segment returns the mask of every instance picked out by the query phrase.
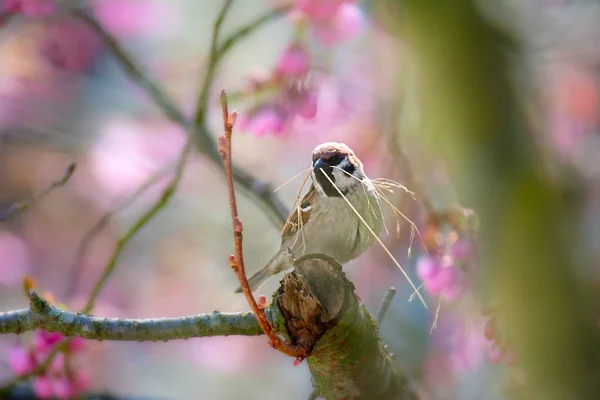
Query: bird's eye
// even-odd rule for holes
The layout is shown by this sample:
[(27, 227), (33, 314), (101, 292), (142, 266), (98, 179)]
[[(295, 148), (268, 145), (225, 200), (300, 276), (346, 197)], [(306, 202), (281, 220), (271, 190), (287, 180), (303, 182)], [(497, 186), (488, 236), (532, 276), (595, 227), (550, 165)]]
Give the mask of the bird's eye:
[(333, 155), (330, 159), (330, 163), (333, 164), (339, 164), (342, 160), (342, 156), (340, 155)]

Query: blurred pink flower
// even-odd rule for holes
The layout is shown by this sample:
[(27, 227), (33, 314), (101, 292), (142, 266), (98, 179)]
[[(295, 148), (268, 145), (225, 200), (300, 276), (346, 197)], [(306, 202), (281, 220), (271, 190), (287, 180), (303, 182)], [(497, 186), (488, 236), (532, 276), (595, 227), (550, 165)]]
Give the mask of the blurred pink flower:
[[(48, 372), (51, 373), (56, 374), (60, 374), (63, 370), (65, 367), (65, 354), (61, 352), (57, 354), (56, 354), (53, 359), (49, 367), (49, 368)], [(47, 356), (47, 354), (43, 354), (43, 356), (40, 361), (43, 361)]]
[[(442, 265), (434, 259), (437, 257), (427, 255), (421, 257), (428, 258), (433, 258), (433, 260), (425, 260), (423, 261), (419, 260), (417, 267), (421, 266), (421, 275), (423, 275), (424, 279), (422, 278), (424, 286), (428, 293), (432, 294), (436, 294), (456, 284), (459, 279), (459, 272), (453, 264), (446, 265)], [(436, 263), (440, 266), (436, 269), (433, 265), (428, 267), (428, 264), (433, 264)]]
[(364, 17), (362, 12), (356, 4), (346, 3), (341, 5), (336, 13), (330, 20), (313, 24), (313, 32), (316, 38), (324, 44), (329, 46), (333, 46), (345, 41), (352, 39), (360, 33), (364, 24)]
[(238, 125), (241, 129), (250, 131), (257, 136), (263, 136), (268, 133), (281, 134), (284, 128), (285, 120), (279, 111), (273, 108), (265, 106), (257, 111), (249, 117), (242, 116), (239, 120)]
[(82, 392), (88, 389), (90, 384), (89, 381), (89, 377), (87, 373), (85, 371), (81, 370), (75, 370), (77, 371), (73, 371), (72, 380), (72, 385), (74, 386), (74, 390), (77, 392)]
[(441, 314), (438, 323), (438, 327), (433, 333), (433, 343), (434, 347), (431, 351), (432, 355), (441, 355), (446, 368), (446, 373), (463, 373), (468, 372), (476, 368), (483, 362), (486, 351), (486, 342), (481, 333), (483, 320), (471, 320), (467, 321), (464, 316), (457, 314)]
[(310, 19), (319, 21), (331, 19), (338, 11), (341, 6), (350, 0), (296, 0), (296, 9), (303, 12)]
[(36, 353), (46, 353), (50, 351), (63, 337), (60, 333), (56, 332), (50, 332), (42, 330), (36, 330), (34, 336), (33, 345)]
[[(98, 141), (90, 154), (90, 165), (95, 178), (102, 188), (101, 195), (94, 193), (93, 200), (103, 205), (109, 206), (117, 198), (121, 198), (131, 193), (142, 183), (153, 174), (177, 158), (185, 142), (185, 135), (181, 130), (174, 126), (165, 122), (145, 121), (137, 121), (124, 119), (109, 119), (101, 129)], [(81, 188), (89, 195), (90, 188)]]
[(63, 400), (64, 399), (69, 399), (76, 395), (76, 391), (72, 384), (66, 376), (59, 376), (56, 378), (51, 379), (52, 390), (54, 395), (59, 399)]
[(84, 349), (86, 342), (86, 340), (80, 337), (73, 337), (68, 347), (70, 352), (78, 352)]
[(490, 361), (494, 364), (498, 364), (501, 360), (503, 356), (502, 349), (497, 343), (493, 342), (489, 344), (488, 351), (488, 357)]
[(311, 119), (315, 117), (317, 113), (318, 105), (318, 97), (315, 91), (309, 91), (302, 100), (297, 106), (297, 112), (299, 116), (305, 119)]
[(93, 10), (105, 29), (118, 36), (122, 37), (154, 35), (172, 31), (179, 26), (179, 14), (175, 5), (170, 2), (151, 0), (97, 0), (93, 2)]
[(86, 25), (81, 21), (73, 19), (62, 19), (57, 21), (53, 21), (48, 27), (40, 49), (41, 53), (54, 67), (73, 72), (81, 72), (90, 69), (98, 58), (101, 48), (101, 42), (97, 35)]
[(552, 90), (551, 97), (553, 108), (550, 113), (550, 123), (553, 130), (554, 145), (559, 155), (571, 160), (584, 143), (584, 139), (596, 130), (600, 120), (600, 87), (595, 71), (578, 65), (563, 67), (558, 67), (550, 81)]
[(41, 399), (48, 399), (53, 396), (53, 392), (52, 383), (49, 377), (43, 376), (36, 376), (33, 380), (33, 390), (36, 396)]
[(275, 68), (275, 73), (280, 75), (281, 77), (298, 78), (304, 77), (308, 73), (310, 66), (310, 57), (306, 48), (301, 43), (293, 43), (288, 47), (287, 47), (281, 55)]
[(437, 261), (435, 257), (429, 256), (421, 256), (417, 261), (416, 270), (419, 277), (423, 282), (430, 279), (437, 274), (440, 268), (439, 262)]
[(27, 244), (17, 236), (0, 230), (0, 285), (4, 285), (8, 286), (18, 284), (24, 277), (28, 273), (30, 260), (29, 251)]
[(4, 11), (11, 13), (18, 13), (20, 12), (27, 16), (32, 17), (36, 17), (49, 15), (56, 11), (56, 3), (52, 0), (6, 0), (4, 3)]
[(465, 332), (464, 326), (461, 326), (459, 330), (456, 331), (456, 336), (452, 352), (450, 356), (450, 364), (453, 369), (458, 372), (466, 372), (471, 371), (478, 367), (484, 360), (486, 344), (480, 333), (481, 329), (477, 326), (469, 326)]
[(440, 294), (445, 301), (450, 302), (454, 302), (460, 299), (464, 292), (464, 288), (462, 282), (457, 278), (455, 281), (440, 290)]
[(450, 253), (455, 262), (463, 262), (471, 258), (473, 249), (470, 241), (466, 239), (458, 239), (452, 246)]
[[(51, 398), (68, 399), (76, 396), (88, 387), (87, 376), (81, 371), (74, 369), (71, 363), (71, 356), (83, 348), (84, 340), (79, 338), (74, 338), (72, 342), (73, 346), (69, 345), (69, 351), (65, 352), (61, 351), (55, 354), (48, 368), (43, 375), (34, 376), (32, 384), (34, 392), (38, 398)], [(62, 334), (40, 330), (36, 330), (32, 343), (26, 348), (19, 344), (10, 350), (8, 361), (10, 366), (17, 375), (24, 375), (34, 370), (37, 365), (45, 361), (53, 348), (63, 337)]]
[(19, 375), (23, 375), (28, 373), (34, 370), (36, 365), (35, 359), (29, 350), (25, 348), (21, 345), (17, 343), (10, 351), (8, 357), (8, 363), (15, 374)]
[(251, 132), (258, 136), (262, 136), (268, 133), (281, 134), (291, 125), (298, 116), (305, 119), (311, 119), (315, 117), (317, 113), (317, 95), (314, 89), (307, 87), (303, 83), (293, 82), (288, 88), (281, 88), (282, 92), (275, 98), (253, 109), (246, 115), (242, 114), (238, 121), (239, 126), (242, 130), (246, 130)]

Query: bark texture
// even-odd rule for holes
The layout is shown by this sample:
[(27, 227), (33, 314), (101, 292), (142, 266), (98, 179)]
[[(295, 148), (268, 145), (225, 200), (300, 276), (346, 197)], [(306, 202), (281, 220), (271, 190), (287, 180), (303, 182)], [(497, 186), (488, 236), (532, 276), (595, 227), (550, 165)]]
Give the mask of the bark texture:
[(366, 309), (355, 294), (353, 285), (346, 277), (340, 265), (325, 256), (308, 255), (296, 261), (296, 269), (285, 277), (275, 299), (285, 318), (285, 326), (290, 339), (296, 343), (302, 343), (313, 351), (307, 360), (316, 395), (330, 400), (337, 399), (417, 399), (416, 393), (410, 387), (406, 379), (394, 365), (392, 359), (379, 335), (379, 326), (375, 319)]

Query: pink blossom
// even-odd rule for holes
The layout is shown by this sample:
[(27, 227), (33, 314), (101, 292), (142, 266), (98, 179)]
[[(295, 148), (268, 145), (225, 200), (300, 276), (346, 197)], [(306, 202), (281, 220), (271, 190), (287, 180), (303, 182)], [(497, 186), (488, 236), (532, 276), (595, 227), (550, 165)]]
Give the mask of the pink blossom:
[(44, 36), (44, 41), (41, 46), (41, 54), (55, 67), (69, 71), (76, 72), (86, 71), (92, 67), (97, 59), (101, 48), (100, 40), (97, 35), (88, 28), (83, 22), (71, 19), (72, 20), (60, 20), (51, 25)]
[(4, 8), (6, 12), (16, 13), (21, 12), (29, 17), (37, 17), (49, 15), (56, 11), (56, 3), (52, 0), (6, 0), (4, 4)]
[(26, 243), (18, 237), (8, 232), (0, 231), (0, 285), (14, 285), (21, 281), (28, 271), (29, 267), (30, 259), (28, 247)]
[(86, 344), (86, 340), (80, 337), (73, 337), (69, 343), (68, 347), (71, 352), (77, 352), (82, 351)]
[(147, 0), (142, 1), (134, 0), (97, 0), (93, 2), (93, 7), (96, 15), (105, 29), (114, 34), (121, 37), (156, 35), (174, 31), (179, 25), (180, 16), (175, 5), (170, 2)]
[(89, 387), (89, 377), (85, 371), (79, 370), (73, 372), (72, 380), (72, 384), (77, 392), (81, 392), (87, 390)]
[[(64, 370), (65, 366), (65, 354), (62, 352), (58, 352), (54, 357), (49, 367), (49, 371), (53, 373), (60, 373)], [(47, 355), (44, 355), (43, 359), (45, 359)]]
[(52, 380), (51, 379), (52, 389), (55, 395), (59, 399), (68, 399), (74, 396), (76, 393), (73, 386), (66, 376), (62, 375)]
[(5, 0), (4, 3), (4, 11), (11, 13), (17, 13), (21, 11), (21, 4), (22, 0)]
[(331, 20), (313, 25), (313, 32), (316, 38), (325, 45), (332, 46), (351, 39), (359, 34), (364, 24), (364, 17), (362, 12), (356, 4), (344, 3), (338, 10)]
[(438, 328), (434, 331), (432, 343), (434, 347), (431, 352), (431, 356), (438, 358), (437, 363), (445, 365), (446, 373), (450, 372), (457, 373), (472, 370), (478, 366), (484, 359), (486, 347), (486, 342), (481, 335), (481, 329), (480, 325), (484, 320), (466, 320), (463, 315), (448, 313), (442, 313), (438, 322)]
[(297, 107), (297, 111), (299, 116), (305, 119), (311, 119), (315, 117), (317, 113), (318, 106), (318, 102), (317, 95), (314, 91), (310, 91), (306, 94), (305, 98), (300, 101)]
[(53, 392), (52, 383), (48, 377), (44, 376), (38, 376), (33, 379), (33, 390), (36, 396), (41, 399), (48, 399), (53, 396)]
[(298, 43), (294, 43), (287, 48), (286, 48), (281, 55), (275, 68), (276, 73), (283, 77), (298, 78), (305, 76), (308, 72), (310, 67), (310, 58), (306, 48)]
[(284, 93), (280, 102), (280, 108), (285, 111), (287, 118), (291, 120), (297, 116), (300, 116), (307, 119), (311, 119), (316, 115), (317, 109), (317, 93), (309, 86), (304, 83), (293, 82)]
[(259, 137), (269, 133), (281, 134), (284, 127), (284, 121), (279, 113), (275, 110), (273, 108), (265, 107), (248, 119), (243, 119), (239, 121), (240, 127), (252, 132)]
[(457, 280), (450, 285), (441, 289), (440, 293), (443, 299), (449, 302), (454, 302), (460, 299), (464, 291), (464, 288), (462, 284), (459, 280)]
[(576, 155), (588, 136), (593, 132), (600, 119), (598, 111), (600, 102), (600, 92), (595, 71), (580, 66), (568, 65), (559, 67), (553, 74), (550, 84), (552, 91), (552, 108), (549, 114), (551, 119), (550, 123), (553, 128), (554, 145), (559, 155), (568, 159)]
[(424, 286), (428, 293), (433, 294), (437, 294), (453, 285), (457, 282), (459, 276), (457, 268), (450, 266), (452, 267), (444, 267), (439, 269), (437, 273), (432, 276), (431, 278), (424, 280)]
[(453, 259), (458, 262), (463, 262), (469, 259), (471, 255), (472, 250), (472, 246), (470, 241), (465, 239), (460, 239), (454, 243), (451, 249), (451, 254)]
[(494, 364), (496, 364), (500, 362), (503, 356), (503, 353), (501, 347), (495, 343), (491, 343), (488, 349), (488, 356), (490, 361)]
[(493, 341), (497, 339), (498, 335), (495, 317), (491, 317), (486, 323), (484, 327), (484, 335), (485, 339), (489, 341)]
[[(157, 123), (153, 121), (141, 122), (121, 118), (108, 120), (101, 129), (101, 134), (91, 153), (90, 160), (92, 172), (102, 190), (102, 196), (95, 192), (93, 200), (107, 206), (117, 198), (125, 196), (137, 188), (140, 184), (154, 173), (177, 157), (185, 141), (184, 133), (172, 125), (164, 123)], [(86, 187), (86, 193), (91, 190)]]
[(14, 372), (18, 375), (23, 375), (28, 373), (34, 370), (36, 365), (35, 360), (33, 356), (29, 351), (19, 344), (14, 347), (11, 350), (8, 357), (8, 361), (9, 365)]
[(296, 8), (306, 14), (308, 18), (321, 21), (330, 19), (337, 13), (339, 9), (347, 0), (296, 0)]
[(34, 348), (37, 353), (45, 353), (50, 351), (56, 343), (57, 343), (62, 339), (62, 335), (57, 332), (50, 332), (42, 330), (35, 331), (34, 340)]
[(418, 259), (416, 268), (417, 274), (421, 280), (425, 281), (426, 280), (433, 278), (433, 276), (437, 274), (440, 268), (439, 264), (434, 257), (428, 256), (423, 256)]
[(471, 326), (465, 333), (465, 328), (464, 324), (455, 325), (452, 341), (452, 347), (450, 355), (450, 364), (452, 369), (457, 372), (462, 372), (472, 370), (482, 363), (484, 359), (486, 343), (481, 336), (480, 331), (477, 327)]

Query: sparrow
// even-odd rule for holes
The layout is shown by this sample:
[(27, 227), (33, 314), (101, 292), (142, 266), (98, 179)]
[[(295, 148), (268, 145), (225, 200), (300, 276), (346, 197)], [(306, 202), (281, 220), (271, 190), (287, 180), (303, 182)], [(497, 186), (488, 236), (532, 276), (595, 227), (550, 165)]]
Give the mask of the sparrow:
[[(253, 291), (257, 289), (271, 276), (293, 267), (293, 258), (308, 254), (318, 253), (327, 255), (342, 265), (364, 253), (376, 239), (342, 196), (349, 201), (377, 236), (383, 225), (383, 216), (381, 202), (373, 184), (364, 172), (362, 162), (345, 143), (326, 142), (319, 145), (312, 152), (311, 184), (308, 191), (299, 204), (290, 214), (282, 230), (280, 248), (264, 267), (249, 278), (249, 285)], [(241, 287), (235, 291), (241, 293)]]

